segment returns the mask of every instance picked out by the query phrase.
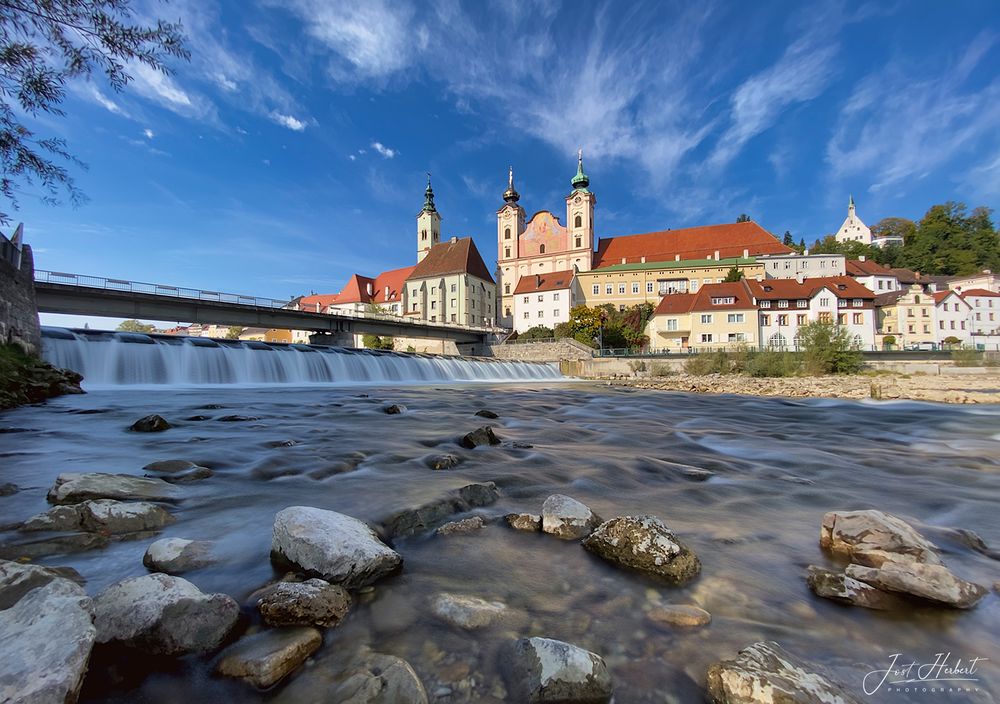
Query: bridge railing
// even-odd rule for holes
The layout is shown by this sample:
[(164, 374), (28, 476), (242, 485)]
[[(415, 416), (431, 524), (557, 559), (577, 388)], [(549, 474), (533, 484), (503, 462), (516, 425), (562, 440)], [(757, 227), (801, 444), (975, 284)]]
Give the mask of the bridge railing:
[(336, 309), (327, 313), (300, 308), (293, 308), (291, 300), (281, 300), (160, 284), (130, 281), (105, 277), (41, 270), (35, 270), (35, 282), (136, 293), (212, 302), (236, 304), (259, 308), (294, 310), (321, 315), (327, 314), (332, 316), (352, 318), (360, 320), (377, 320), (429, 327), (467, 330), (479, 333), (499, 333), (502, 329), (491, 325), (476, 326), (456, 322), (415, 320), (411, 317), (387, 312), (374, 312), (345, 309)]

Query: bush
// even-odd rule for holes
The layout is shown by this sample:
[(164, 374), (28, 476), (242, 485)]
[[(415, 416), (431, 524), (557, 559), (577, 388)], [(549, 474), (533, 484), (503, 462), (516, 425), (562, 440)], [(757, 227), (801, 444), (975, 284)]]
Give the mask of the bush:
[(763, 350), (748, 356), (745, 372), (752, 377), (782, 377), (793, 376), (799, 372), (801, 365), (801, 359), (799, 355), (791, 352), (771, 350)]
[(382, 337), (370, 334), (364, 334), (362, 340), (365, 348), (383, 350), (392, 350), (394, 347), (394, 342), (392, 337)]
[(798, 334), (799, 344), (802, 350), (802, 360), (806, 371), (811, 374), (849, 374), (859, 372), (863, 366), (863, 359), (861, 352), (850, 331), (845, 327), (817, 321), (801, 327)]
[(554, 329), (543, 326), (534, 326), (516, 336), (519, 341), (523, 341), (545, 339), (551, 339), (555, 337)]
[(965, 348), (955, 349), (951, 351), (951, 357), (955, 366), (960, 367), (971, 367), (984, 366), (984, 354), (974, 348), (966, 347)]
[(660, 362), (662, 363), (656, 363), (651, 366), (650, 374), (654, 377), (664, 377), (673, 375), (674, 371), (670, 365)]
[(639, 372), (643, 372), (647, 371), (647, 366), (645, 361), (639, 360), (629, 361), (629, 368), (634, 374)]
[(687, 374), (696, 375), (703, 375), (715, 373), (715, 363), (711, 354), (695, 354), (686, 359), (684, 365), (684, 370)]
[(897, 341), (896, 337), (892, 334), (884, 336), (883, 341), (883, 345), (884, 349), (891, 349), (896, 346)]

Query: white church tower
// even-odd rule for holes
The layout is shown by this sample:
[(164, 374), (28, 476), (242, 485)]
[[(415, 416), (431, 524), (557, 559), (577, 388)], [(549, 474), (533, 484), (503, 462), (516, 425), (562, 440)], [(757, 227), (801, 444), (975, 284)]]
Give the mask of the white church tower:
[(849, 200), (848, 215), (835, 236), (837, 243), (859, 242), (866, 245), (872, 245), (872, 235), (869, 227), (864, 224), (856, 214), (856, 208), (852, 195)]

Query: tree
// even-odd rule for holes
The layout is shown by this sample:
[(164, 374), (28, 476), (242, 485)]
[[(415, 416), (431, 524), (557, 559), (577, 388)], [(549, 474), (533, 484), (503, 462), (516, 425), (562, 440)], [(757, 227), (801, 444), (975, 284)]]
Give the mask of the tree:
[[(65, 115), (60, 106), (65, 96), (65, 87), (71, 79), (103, 73), (114, 90), (121, 92), (132, 78), (127, 71), (129, 62), (137, 62), (158, 71), (170, 72), (165, 62), (168, 57), (189, 58), (179, 23), (169, 23), (158, 19), (154, 27), (134, 23), (131, 0), (1, 0), (0, 5), (0, 183), (0, 192), (13, 210), (24, 185), (41, 187), (43, 201), (54, 205), (61, 190), (65, 190), (73, 204), (85, 199), (65, 166), (55, 160), (79, 163), (69, 152), (64, 139), (39, 137), (22, 122), (21, 115)], [(9, 215), (0, 211), (0, 223), (9, 222)]]
[(802, 350), (803, 361), (807, 372), (814, 374), (841, 374), (856, 373), (862, 369), (863, 358), (859, 347), (848, 327), (816, 321), (800, 327), (797, 335), (798, 343)]
[(790, 247), (794, 247), (794, 240), (790, 231), (786, 230), (783, 237), (782, 243), (786, 246)]
[(383, 337), (371, 334), (364, 334), (362, 340), (364, 347), (369, 349), (384, 350), (394, 350), (394, 341), (392, 337)]
[(546, 339), (551, 339), (555, 336), (554, 329), (539, 325), (532, 327), (518, 335), (517, 339), (522, 341)]
[(751, 219), (747, 214), (743, 213), (737, 217), (736, 222), (737, 223), (749, 222), (752, 220)]
[(140, 333), (149, 333), (155, 331), (155, 325), (144, 323), (138, 320), (132, 319), (122, 321), (116, 329), (120, 331)]
[(726, 278), (725, 276), (724, 282), (728, 283), (733, 282), (738, 282), (744, 278), (744, 273), (740, 270), (738, 266), (733, 266), (728, 272)]
[(240, 335), (243, 333), (244, 329), (242, 326), (229, 326), (226, 336), (226, 339), (239, 339)]

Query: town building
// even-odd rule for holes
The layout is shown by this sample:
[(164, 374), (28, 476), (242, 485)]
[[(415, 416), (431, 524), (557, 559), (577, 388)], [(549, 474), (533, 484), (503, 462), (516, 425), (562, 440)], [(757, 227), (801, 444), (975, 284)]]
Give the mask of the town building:
[(537, 326), (552, 328), (559, 323), (569, 320), (570, 311), (580, 297), (577, 293), (577, 284), (574, 270), (561, 271), (521, 277), (514, 292), (513, 301), (514, 330), (520, 333)]
[(404, 315), (429, 322), (442, 322), (483, 327), (495, 325), (496, 286), (473, 240), (469, 238), (452, 237), (449, 241), (433, 246), (406, 277), (403, 287)]
[(801, 275), (807, 278), (837, 276), (841, 276), (846, 274), (845, 256), (840, 254), (810, 254), (807, 250), (801, 254), (794, 252), (786, 254), (763, 255), (757, 258), (757, 262), (763, 266), (765, 277), (778, 279), (782, 278), (793, 279)]
[(890, 245), (903, 245), (902, 237), (894, 235), (873, 236), (869, 227), (857, 216), (855, 203), (852, 195), (849, 200), (848, 215), (835, 235), (836, 242), (841, 243), (858, 242), (862, 244), (883, 247)]
[(775, 349), (795, 349), (799, 347), (798, 332), (801, 327), (814, 321), (834, 323), (848, 328), (860, 349), (872, 350), (875, 345), (875, 294), (848, 276), (805, 279), (771, 279), (747, 282), (758, 302), (761, 345)]
[(948, 287), (961, 292), (971, 289), (982, 289), (996, 293), (1000, 293), (1000, 276), (985, 268), (982, 272), (970, 275), (950, 277), (948, 281)]
[(892, 270), (862, 255), (858, 260), (846, 260), (846, 273), (867, 288), (877, 294), (898, 290), (901, 288), (900, 282)]
[[(880, 294), (876, 297), (877, 323), (877, 334), (882, 346), (890, 346), (901, 349), (914, 348), (923, 345), (938, 345), (937, 338), (934, 328), (934, 304), (933, 293), (928, 293), (920, 283), (912, 283), (906, 287), (895, 291)], [(886, 337), (892, 341), (887, 343)]]
[(664, 296), (656, 308), (646, 328), (651, 351), (668, 352), (682, 352), (730, 348), (742, 345), (755, 346), (759, 341), (758, 312), (757, 303), (748, 281), (742, 280), (737, 282), (713, 283), (701, 287), (697, 293), (681, 293)]
[(971, 335), (970, 343), (978, 348), (989, 350), (1000, 350), (1000, 292), (996, 292), (985, 289), (967, 289), (961, 293), (962, 297), (971, 307), (970, 325)]
[(934, 311), (935, 327), (935, 342), (941, 346), (968, 345), (971, 341), (971, 328), (972, 306), (957, 291), (947, 290), (932, 293), (935, 305)]

